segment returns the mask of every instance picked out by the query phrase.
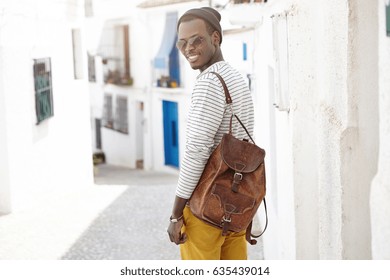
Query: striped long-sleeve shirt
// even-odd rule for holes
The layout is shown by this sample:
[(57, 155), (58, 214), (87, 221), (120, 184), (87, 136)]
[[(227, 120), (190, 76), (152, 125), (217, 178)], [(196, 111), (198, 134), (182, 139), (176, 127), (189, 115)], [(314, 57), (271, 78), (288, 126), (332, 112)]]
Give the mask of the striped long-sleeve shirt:
[[(231, 113), (230, 109), (226, 104), (223, 87), (217, 76), (211, 72), (217, 72), (222, 76), (229, 90), (233, 103), (233, 108), (234, 112), (241, 120), (251, 135), (253, 132), (254, 120), (253, 103), (248, 86), (240, 73), (225, 62), (221, 61), (212, 65), (201, 73), (197, 78), (192, 94), (190, 112), (189, 112), (186, 135), (186, 144), (184, 157), (181, 163), (178, 184), (176, 191), (176, 196), (186, 199), (190, 197), (200, 178), (209, 157), (220, 142), (224, 134), (228, 132)], [(239, 139), (248, 138), (244, 129), (240, 126), (238, 122), (233, 120), (232, 134)]]

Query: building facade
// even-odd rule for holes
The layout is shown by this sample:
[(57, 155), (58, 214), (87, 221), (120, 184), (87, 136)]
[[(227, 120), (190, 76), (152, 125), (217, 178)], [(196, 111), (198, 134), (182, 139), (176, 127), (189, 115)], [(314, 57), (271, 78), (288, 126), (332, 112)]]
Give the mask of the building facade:
[(0, 8), (0, 162), (0, 214), (6, 214), (12, 212), (27, 211), (38, 202), (31, 198), (49, 192), (59, 196), (70, 189), (84, 188), (93, 184), (93, 170), (90, 139), (91, 132), (89, 120), (89, 97), (86, 76), (87, 74), (83, 27), (84, 11), (84, 1), (0, 1)]
[(385, 182), (389, 172), (385, 144), (387, 116), (385, 92), (389, 88), (385, 80), (389, 38), (386, 34), (386, 25), (389, 21), (389, 14), (385, 19), (386, 1), (319, 1), (294, 0), (289, 1), (268, 1), (262, 4), (239, 4), (231, 10), (235, 22), (239, 22), (237, 16), (244, 5), (254, 13), (253, 22), (248, 22), (248, 16), (242, 18), (242, 24), (251, 24), (256, 29), (255, 62), (256, 99), (258, 111), (256, 137), (268, 152), (268, 196), (270, 207), (270, 221), (269, 232), (264, 237), (265, 259), (389, 259), (389, 222), (389, 209), (384, 200), (388, 200), (389, 184)]

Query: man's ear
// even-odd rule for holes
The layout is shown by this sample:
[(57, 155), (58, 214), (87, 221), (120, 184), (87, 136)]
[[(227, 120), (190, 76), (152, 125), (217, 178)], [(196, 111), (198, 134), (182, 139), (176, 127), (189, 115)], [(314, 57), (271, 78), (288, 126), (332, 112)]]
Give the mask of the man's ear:
[(219, 46), (220, 44), (220, 36), (219, 32), (215, 31), (214, 31), (212, 35), (213, 40), (213, 44), (216, 46)]

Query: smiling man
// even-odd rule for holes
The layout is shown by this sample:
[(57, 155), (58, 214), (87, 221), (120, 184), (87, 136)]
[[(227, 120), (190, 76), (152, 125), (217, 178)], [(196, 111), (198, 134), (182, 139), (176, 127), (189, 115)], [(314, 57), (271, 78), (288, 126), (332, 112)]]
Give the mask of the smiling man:
[[(192, 215), (187, 203), (199, 180), (209, 157), (220, 142), (224, 134), (228, 132), (231, 113), (230, 108), (226, 105), (223, 87), (217, 76), (210, 72), (216, 72), (223, 78), (228, 88), (233, 101), (233, 111), (241, 120), (252, 135), (254, 123), (253, 104), (248, 86), (241, 74), (224, 60), (220, 46), (222, 42), (221, 17), (218, 11), (208, 7), (192, 9), (183, 14), (177, 23), (178, 35), (177, 47), (189, 63), (192, 69), (200, 71), (193, 90), (186, 134), (186, 146), (183, 160), (181, 164), (178, 184), (168, 231), (170, 240), (176, 244), (180, 244), (181, 259), (199, 259), (203, 260), (214, 259), (247, 259), (247, 246), (245, 236), (245, 231), (238, 233), (230, 233), (223, 237), (220, 229), (210, 226)], [(232, 134), (239, 139), (243, 139), (247, 134), (239, 124), (233, 123)]]

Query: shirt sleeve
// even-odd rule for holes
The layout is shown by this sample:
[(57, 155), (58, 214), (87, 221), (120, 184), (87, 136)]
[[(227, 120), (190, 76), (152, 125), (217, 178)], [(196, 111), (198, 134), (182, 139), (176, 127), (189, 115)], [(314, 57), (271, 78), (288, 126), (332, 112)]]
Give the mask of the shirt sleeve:
[(190, 110), (189, 114), (186, 135), (186, 145), (183, 159), (180, 168), (178, 185), (176, 191), (177, 196), (185, 199), (189, 199), (199, 180), (209, 157), (213, 150), (215, 143), (215, 137), (220, 127), (224, 115), (225, 107), (225, 99), (222, 86), (216, 81), (210, 78), (198, 80), (193, 90)]

